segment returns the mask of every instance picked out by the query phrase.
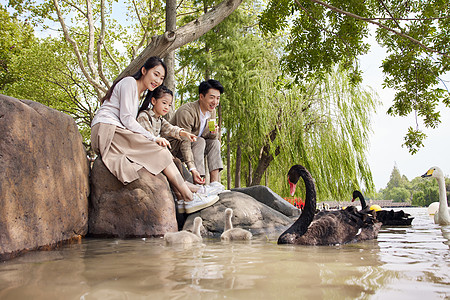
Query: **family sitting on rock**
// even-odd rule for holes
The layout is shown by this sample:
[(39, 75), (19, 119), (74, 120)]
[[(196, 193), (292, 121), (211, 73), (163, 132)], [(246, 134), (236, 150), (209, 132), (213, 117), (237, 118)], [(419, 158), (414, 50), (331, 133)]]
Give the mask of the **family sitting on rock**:
[[(166, 65), (159, 57), (150, 57), (135, 75), (122, 78), (113, 84), (101, 101), (101, 105), (91, 124), (91, 145), (96, 154), (100, 155), (103, 162), (110, 172), (123, 184), (127, 184), (139, 178), (138, 171), (142, 168), (155, 175), (163, 172), (168, 179), (178, 199), (177, 206), (179, 212), (192, 213), (212, 205), (219, 199), (218, 194), (224, 190), (224, 186), (219, 183), (219, 173), (223, 168), (220, 152), (220, 143), (218, 139), (218, 126), (208, 129), (208, 121), (215, 118), (215, 109), (219, 103), (223, 88), (219, 81), (210, 79), (201, 83), (199, 87), (199, 100), (181, 105), (169, 123), (162, 117), (170, 111), (173, 101), (173, 92), (162, 84), (167, 72)], [(193, 183), (185, 181), (174, 162), (174, 156), (185, 162), (192, 175)], [(211, 184), (205, 185), (205, 155), (207, 160)], [(143, 104), (139, 110), (140, 96), (147, 91)]]

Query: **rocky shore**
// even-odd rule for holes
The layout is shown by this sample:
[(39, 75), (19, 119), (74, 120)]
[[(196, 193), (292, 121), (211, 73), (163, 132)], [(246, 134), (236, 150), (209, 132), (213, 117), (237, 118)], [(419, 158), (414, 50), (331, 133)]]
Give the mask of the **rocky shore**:
[(67, 242), (77, 242), (85, 236), (130, 238), (139, 237), (158, 237), (167, 232), (177, 231), (180, 227), (190, 228), (195, 217), (199, 214), (203, 220), (203, 235), (218, 237), (223, 230), (224, 211), (228, 206), (234, 210), (233, 225), (251, 230), (255, 234), (281, 231), (292, 223), (293, 217), (299, 216), (299, 210), (266, 187), (261, 186), (237, 189), (220, 194), (220, 200), (212, 206), (190, 215), (177, 216), (174, 199), (166, 177), (161, 174), (155, 176), (143, 170), (140, 171), (141, 178), (125, 186), (116, 179), (106, 168), (100, 158), (96, 159), (91, 168), (76, 123), (70, 116), (36, 102), (0, 95), (0, 174), (0, 260), (10, 259), (26, 251), (52, 249)]

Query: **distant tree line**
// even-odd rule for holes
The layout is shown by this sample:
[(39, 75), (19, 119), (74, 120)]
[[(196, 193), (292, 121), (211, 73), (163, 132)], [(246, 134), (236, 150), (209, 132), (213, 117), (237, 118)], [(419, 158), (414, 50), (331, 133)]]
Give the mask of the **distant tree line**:
[[(385, 189), (380, 189), (375, 198), (377, 199), (390, 200), (394, 200), (394, 202), (406, 202), (410, 201), (414, 206), (427, 206), (433, 202), (439, 202), (439, 188), (436, 180), (431, 178), (422, 178), (419, 176), (409, 181), (406, 176), (401, 174), (397, 166), (394, 166), (390, 176), (390, 179)], [(445, 177), (447, 195), (447, 199), (450, 197), (450, 178)]]

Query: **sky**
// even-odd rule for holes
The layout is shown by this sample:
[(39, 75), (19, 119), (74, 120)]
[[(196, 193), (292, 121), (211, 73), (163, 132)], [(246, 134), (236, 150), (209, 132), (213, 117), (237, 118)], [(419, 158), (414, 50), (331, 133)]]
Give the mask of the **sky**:
[[(424, 142), (424, 146), (418, 153), (411, 155), (406, 148), (402, 145), (409, 126), (416, 127), (416, 122), (414, 112), (405, 117), (393, 117), (386, 114), (388, 108), (392, 105), (395, 94), (395, 91), (391, 89), (383, 89), (382, 85), (384, 78), (381, 67), (382, 59), (387, 56), (383, 48), (377, 46), (375, 41), (371, 41), (372, 49), (368, 54), (360, 57), (360, 65), (363, 72), (363, 84), (372, 87), (377, 93), (382, 104), (378, 108), (376, 113), (372, 118), (372, 125), (373, 133), (370, 139), (370, 145), (368, 155), (369, 164), (371, 169), (376, 190), (386, 187), (395, 164), (402, 175), (404, 175), (410, 180), (425, 173), (431, 166), (437, 166), (441, 168), (446, 177), (450, 172), (450, 155), (448, 154), (450, 149), (450, 132), (449, 128), (450, 122), (450, 109), (440, 105), (441, 118), (441, 122), (437, 129), (433, 129), (427, 128), (419, 121), (419, 128), (428, 136)], [(445, 76), (444, 80), (450, 80), (450, 76)]]

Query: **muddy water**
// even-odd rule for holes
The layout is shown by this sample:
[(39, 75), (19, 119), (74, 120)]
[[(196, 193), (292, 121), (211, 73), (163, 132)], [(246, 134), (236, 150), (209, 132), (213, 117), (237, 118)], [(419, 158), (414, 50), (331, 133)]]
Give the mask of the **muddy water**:
[(276, 246), (277, 236), (260, 236), (248, 243), (223, 243), (218, 240), (204, 240), (202, 245), (187, 247), (167, 247), (161, 239), (136, 239), (130, 240), (102, 239), (84, 239), (81, 244), (67, 246), (57, 251), (29, 253), (21, 257), (0, 264), (0, 299), (259, 299), (442, 299), (450, 299), (450, 226), (442, 227), (434, 224), (423, 208), (405, 209), (416, 217), (411, 227), (383, 227), (377, 240), (356, 244), (336, 246)]

